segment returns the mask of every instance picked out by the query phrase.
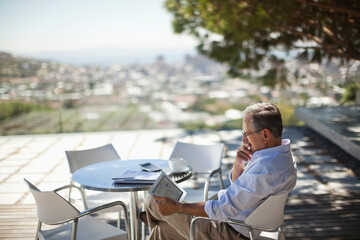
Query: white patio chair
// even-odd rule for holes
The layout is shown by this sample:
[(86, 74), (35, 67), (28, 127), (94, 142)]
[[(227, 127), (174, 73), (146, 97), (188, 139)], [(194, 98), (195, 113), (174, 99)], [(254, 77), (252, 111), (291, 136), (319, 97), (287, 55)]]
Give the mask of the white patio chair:
[(220, 187), (222, 190), (224, 187), (224, 183), (223, 183), (221, 166), (222, 162), (222, 158), (224, 149), (224, 144), (222, 143), (205, 145), (189, 143), (186, 143), (178, 141), (175, 146), (169, 158), (183, 158), (192, 169), (193, 173), (198, 174), (206, 174), (207, 178), (203, 190), (191, 189), (186, 189), (187, 194), (184, 201), (189, 202), (198, 202), (205, 201), (212, 197), (217, 196), (217, 191), (209, 191), (211, 179), (215, 174), (218, 174)]
[[(111, 143), (106, 145), (94, 148), (82, 150), (77, 150), (65, 151), (67, 158), (69, 166), (70, 172), (72, 175), (78, 169), (88, 165), (106, 161), (118, 160), (120, 161), (121, 159), (117, 152)], [(124, 201), (128, 206), (130, 199), (130, 195), (126, 192), (123, 193), (119, 192), (101, 192), (86, 190), (81, 188), (85, 196), (83, 199), (85, 208), (92, 208), (105, 203), (120, 200)], [(121, 216), (121, 208), (117, 207), (106, 209), (100, 213), (114, 212), (118, 212), (118, 227), (120, 226)], [(69, 190), (69, 202), (71, 199), (71, 190)], [(70, 184), (74, 184), (74, 182), (71, 178)], [(86, 194), (86, 192), (91, 193), (92, 194)]]
[[(23, 179), (29, 188), (35, 200), (37, 208), (38, 224), (35, 239), (50, 239), (54, 240), (63, 239), (82, 239), (86, 240), (113, 239), (130, 239), (130, 235), (128, 214), (126, 205), (120, 201), (110, 203), (90, 209), (81, 212), (70, 203), (58, 194), (57, 192), (68, 188), (76, 188), (79, 190), (81, 189), (74, 185), (67, 185), (52, 191), (41, 191), (26, 179)], [(104, 209), (115, 206), (119, 206), (124, 210), (126, 232), (89, 215)], [(42, 229), (42, 224), (57, 226), (47, 229)]]
[[(281, 227), (284, 219), (284, 210), (288, 194), (289, 193), (284, 193), (277, 195), (272, 195), (268, 198), (262, 203), (243, 221), (233, 219), (229, 221), (225, 223), (238, 225), (246, 227), (248, 230), (250, 239), (278, 239), (284, 240), (285, 238), (284, 234)], [(195, 230), (196, 222), (203, 220), (212, 221), (216, 221), (211, 219), (202, 217), (196, 217), (191, 221), (190, 238), (191, 240), (195, 240)]]

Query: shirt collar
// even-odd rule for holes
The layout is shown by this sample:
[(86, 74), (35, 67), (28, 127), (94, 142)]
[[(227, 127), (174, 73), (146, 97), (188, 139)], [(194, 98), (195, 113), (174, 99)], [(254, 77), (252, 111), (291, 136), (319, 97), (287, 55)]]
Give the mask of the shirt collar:
[(253, 156), (252, 160), (260, 157), (266, 155), (272, 154), (278, 152), (286, 152), (290, 151), (290, 145), (291, 141), (288, 139), (283, 139), (282, 142), (282, 144), (278, 146), (264, 149), (257, 151), (253, 154)]

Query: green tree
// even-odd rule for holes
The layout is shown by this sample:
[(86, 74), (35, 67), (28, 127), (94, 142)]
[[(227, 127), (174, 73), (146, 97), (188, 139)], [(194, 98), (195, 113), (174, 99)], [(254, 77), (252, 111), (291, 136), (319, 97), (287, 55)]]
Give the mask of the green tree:
[(356, 92), (360, 91), (360, 84), (354, 83), (349, 83), (346, 87), (345, 92), (342, 97), (341, 101), (342, 103), (353, 102), (356, 100)]
[[(280, 58), (287, 57), (283, 54), (279, 54), (279, 50), (285, 53), (295, 52), (300, 58), (312, 61), (319, 61), (336, 57), (345, 60), (353, 59), (360, 60), (360, 0), (296, 0), (292, 1), (286, 0), (166, 0), (165, 6), (173, 16), (173, 28), (176, 33), (186, 33), (195, 36), (199, 41), (197, 48), (200, 53), (220, 62), (229, 64), (229, 73), (234, 76), (241, 76), (241, 69), (258, 69), (262, 60), (269, 59), (273, 64), (272, 71), (263, 80), (269, 84), (269, 75), (274, 75), (274, 71), (279, 71), (278, 63)], [(276, 80), (282, 80), (280, 72), (280, 78), (271, 78), (273, 82), (269, 85), (274, 85)]]

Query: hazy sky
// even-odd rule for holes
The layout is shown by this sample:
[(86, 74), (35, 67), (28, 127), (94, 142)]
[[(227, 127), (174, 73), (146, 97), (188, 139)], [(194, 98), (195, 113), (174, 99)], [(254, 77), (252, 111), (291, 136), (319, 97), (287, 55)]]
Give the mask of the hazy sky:
[(174, 51), (187, 53), (194, 50), (196, 43), (194, 39), (187, 35), (177, 35), (173, 33), (171, 25), (171, 16), (163, 6), (165, 0), (0, 0), (0, 50), (18, 54), (28, 54), (42, 52), (69, 51), (95, 49), (119, 50), (153, 52), (157, 51), (161, 53)]

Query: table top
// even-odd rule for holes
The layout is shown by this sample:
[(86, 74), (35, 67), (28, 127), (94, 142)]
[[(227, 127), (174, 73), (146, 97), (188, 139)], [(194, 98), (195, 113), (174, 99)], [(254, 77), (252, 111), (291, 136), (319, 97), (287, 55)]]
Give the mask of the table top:
[[(111, 178), (121, 176), (125, 171), (130, 170), (142, 172), (142, 170), (139, 166), (140, 163), (150, 162), (161, 168), (165, 170), (165, 171), (169, 169), (168, 160), (158, 159), (131, 159), (129, 160), (118, 160), (102, 162), (90, 165), (84, 167), (79, 169), (73, 173), (72, 178), (75, 182), (79, 183), (83, 188), (93, 190), (109, 192), (126, 192), (147, 190), (151, 188), (151, 185), (135, 184), (114, 184), (114, 180)], [(192, 176), (192, 171), (190, 167), (189, 170), (182, 173), (168, 174), (173, 178), (175, 182), (179, 183), (188, 179)]]

